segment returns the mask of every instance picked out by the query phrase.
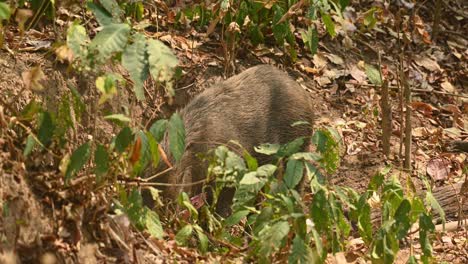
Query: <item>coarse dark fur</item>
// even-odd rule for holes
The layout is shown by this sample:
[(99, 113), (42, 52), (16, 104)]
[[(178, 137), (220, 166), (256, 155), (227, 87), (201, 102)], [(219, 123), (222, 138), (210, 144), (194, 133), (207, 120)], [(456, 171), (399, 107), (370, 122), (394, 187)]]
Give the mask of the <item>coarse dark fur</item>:
[[(181, 191), (187, 192), (190, 196), (198, 194), (202, 191), (202, 184), (181, 187), (180, 184), (189, 184), (203, 180), (207, 173), (207, 165), (197, 157), (197, 153), (205, 153), (221, 144), (225, 144), (232, 140), (238, 141), (244, 148), (262, 163), (268, 162), (268, 157), (254, 152), (254, 147), (264, 143), (274, 143), (283, 144), (291, 141), (301, 136), (308, 136), (312, 134), (313, 114), (313, 105), (309, 94), (284, 72), (270, 65), (261, 65), (250, 68), (239, 74), (219, 83), (197, 95), (180, 113), (184, 123), (186, 132), (186, 144), (185, 151), (180, 161), (175, 164), (175, 170), (165, 181), (175, 185), (164, 190), (163, 196), (172, 198), (176, 198)], [(234, 191), (229, 189), (221, 195), (218, 205), (222, 207), (230, 207)], [(308, 121), (311, 125), (290, 126), (297, 121)], [(223, 210), (227, 208), (219, 208)]]

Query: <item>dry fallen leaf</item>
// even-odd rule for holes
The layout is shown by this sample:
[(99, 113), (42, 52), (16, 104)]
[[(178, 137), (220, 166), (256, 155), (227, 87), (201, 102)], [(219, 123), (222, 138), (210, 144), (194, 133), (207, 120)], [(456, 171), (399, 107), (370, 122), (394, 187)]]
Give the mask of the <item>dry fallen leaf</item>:
[(439, 65), (436, 61), (431, 59), (427, 57), (419, 57), (415, 59), (415, 63), (418, 65), (423, 67), (430, 71), (441, 71), (441, 69)]
[(66, 45), (62, 45), (55, 50), (55, 52), (59, 61), (63, 63), (63, 62), (67, 61), (71, 63), (73, 60), (73, 53), (71, 49)]
[(433, 180), (438, 181), (442, 181), (447, 179), (449, 175), (450, 169), (450, 162), (447, 160), (443, 158), (434, 158), (429, 161), (427, 165), (426, 171), (427, 173)]
[(361, 70), (360, 70), (356, 65), (352, 67), (350, 71), (351, 76), (359, 83), (361, 84), (366, 82), (367, 78), (367, 76), (365, 72)]
[(33, 90), (40, 91), (44, 88), (40, 82), (41, 80), (45, 79), (45, 76), (40, 66), (35, 66), (37, 67), (33, 67), (30, 71), (23, 72), (22, 74), (22, 78), (25, 85), (27, 89), (31, 89)]
[(442, 87), (444, 91), (451, 93), (455, 92), (455, 89), (451, 83), (447, 81), (443, 81), (445, 82), (441, 83), (441, 87)]

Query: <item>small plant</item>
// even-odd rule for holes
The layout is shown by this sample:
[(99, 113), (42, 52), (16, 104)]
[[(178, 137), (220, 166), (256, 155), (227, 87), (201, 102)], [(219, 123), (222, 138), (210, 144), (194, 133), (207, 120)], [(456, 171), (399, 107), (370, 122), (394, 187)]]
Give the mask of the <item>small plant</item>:
[[(339, 148), (336, 131), (329, 129), (318, 129), (311, 138), (319, 153), (300, 152), (303, 145), (311, 139), (301, 138), (284, 145), (263, 144), (255, 151), (273, 156), (273, 163), (260, 166), (250, 154), (243, 152), (244, 159), (224, 146), (217, 147), (212, 153), (209, 174), (216, 179), (216, 184), (214, 197), (215, 203), (222, 188), (229, 187), (236, 189), (232, 206), (232, 214), (219, 224), (211, 213), (207, 222), (217, 223), (204, 230), (241, 247), (245, 241), (244, 234), (233, 235), (229, 230), (234, 226), (242, 225), (250, 235), (248, 251), (250, 258), (268, 263), (274, 258), (287, 258), (290, 263), (324, 263), (328, 253), (337, 253), (345, 250), (347, 239), (352, 229), (351, 222), (357, 223), (357, 228), (369, 250), (368, 258), (374, 263), (393, 263), (396, 255), (400, 248), (400, 241), (408, 235), (413, 224), (419, 223), (420, 244), (423, 249), (422, 262), (430, 263), (432, 252), (430, 235), (434, 232), (431, 213), (425, 206), (441, 209), (429, 191), (424, 204), (422, 199), (411, 194), (405, 195), (397, 178), (393, 176), (385, 180), (385, 176), (389, 173), (390, 167), (385, 168), (372, 179), (366, 192), (359, 194), (351, 188), (328, 185), (319, 168), (331, 174), (337, 169)], [(181, 244), (186, 245), (188, 240), (194, 234), (195, 226), (200, 247), (206, 248), (205, 237), (200, 235), (199, 214), (184, 194), (181, 199), (183, 206), (189, 210), (194, 224), (187, 222), (177, 235)], [(303, 177), (307, 177), (312, 200), (307, 200), (297, 190)], [(371, 212), (376, 209), (381, 210), (381, 218), (379, 222), (371, 222)], [(204, 205), (200, 212), (213, 212), (216, 206)], [(286, 166), (283, 174), (279, 168), (284, 162)]]
[[(102, 29), (91, 39), (83, 26), (76, 22), (68, 28), (66, 44), (57, 49), (57, 55), (62, 59), (71, 60), (78, 70), (96, 72), (100, 77), (95, 84), (101, 93), (100, 104), (112, 97), (116, 92), (116, 80), (124, 80), (115, 73), (103, 73), (102, 70), (109, 60), (120, 63), (128, 71), (132, 81), (135, 94), (138, 100), (143, 100), (145, 96), (143, 86), (144, 82), (150, 76), (159, 83), (164, 83), (169, 96), (174, 96), (173, 84), (172, 80), (175, 68), (178, 62), (176, 57), (172, 54), (171, 50), (160, 41), (148, 38), (138, 32), (122, 18), (125, 14), (116, 1), (112, 0), (101, 1), (102, 6), (88, 1), (88, 7), (94, 14)], [(135, 2), (124, 6), (135, 12), (136, 17), (141, 17), (141, 2)]]

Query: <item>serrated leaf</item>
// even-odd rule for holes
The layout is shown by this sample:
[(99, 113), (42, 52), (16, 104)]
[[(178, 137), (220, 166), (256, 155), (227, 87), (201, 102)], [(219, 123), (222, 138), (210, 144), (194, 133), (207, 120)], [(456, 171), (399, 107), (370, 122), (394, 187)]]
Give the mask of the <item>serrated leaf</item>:
[(98, 58), (102, 61), (109, 59), (113, 53), (115, 53), (123, 51), (126, 45), (128, 40), (128, 36), (131, 28), (128, 24), (110, 24), (103, 27), (103, 28), (100, 32), (96, 34), (95, 38), (91, 41), (90, 48), (98, 52)]
[(161, 142), (164, 136), (164, 134), (166, 131), (168, 123), (168, 120), (164, 119), (160, 119), (162, 120), (157, 120), (157, 121), (153, 123), (149, 130), (150, 132), (156, 140), (157, 142)]
[(372, 65), (366, 64), (365, 65), (365, 71), (368, 78), (371, 83), (378, 86), (382, 85), (382, 79), (380, 73), (380, 71)]
[(99, 1), (106, 10), (111, 14), (113, 18), (119, 20), (120, 22), (120, 18), (124, 13), (124, 12), (119, 6), (118, 2), (114, 0), (101, 0)]
[(84, 143), (73, 152), (70, 158), (70, 161), (67, 168), (65, 176), (65, 181), (69, 181), (74, 175), (77, 172), (83, 168), (83, 167), (87, 162), (90, 156), (90, 141)]
[(159, 218), (157, 214), (153, 211), (146, 208), (146, 214), (145, 221), (146, 227), (151, 236), (156, 238), (158, 239), (162, 239), (164, 235), (163, 227), (162, 226)]
[(11, 11), (9, 5), (7, 3), (1, 2), (0, 3), (0, 23), (2, 22), (1, 20), (7, 20), (9, 19), (11, 15)]
[(289, 223), (285, 221), (280, 221), (271, 226), (268, 226), (259, 232), (259, 250), (258, 254), (263, 257), (268, 258), (273, 252), (279, 248), (282, 243), (282, 240), (286, 237), (289, 232), (290, 228)]
[(128, 117), (122, 114), (112, 114), (110, 115), (104, 116), (104, 119), (109, 120), (118, 121), (122, 122), (127, 123), (131, 122), (131, 119)]
[(48, 146), (50, 143), (55, 129), (55, 125), (49, 112), (43, 112), (41, 115), (40, 127), (38, 133), (38, 139), (44, 146)]
[(302, 160), (299, 160), (289, 159), (287, 163), (284, 179), (284, 181), (289, 189), (294, 189), (301, 180), (303, 176), (304, 164)]
[(183, 227), (183, 228), (179, 230), (175, 237), (177, 244), (182, 246), (186, 244), (188, 240), (191, 236), (193, 231), (193, 226), (189, 224), (188, 224)]
[(26, 157), (30, 154), (34, 147), (36, 142), (33, 136), (32, 135), (28, 135), (26, 142), (25, 149), (24, 147), (23, 155)]
[(144, 82), (148, 77), (149, 69), (146, 50), (146, 39), (144, 35), (137, 33), (134, 37), (134, 41), (132, 45), (127, 46), (122, 55), (122, 65), (126, 68), (130, 75), (130, 76), (134, 83), (134, 88), (135, 94), (138, 100), (144, 100), (144, 91), (143, 86)]
[(175, 160), (178, 161), (180, 160), (183, 154), (185, 147), (185, 129), (184, 124), (179, 114), (175, 112), (171, 117), (168, 124), (169, 143), (169, 147), (172, 154)]
[(107, 174), (109, 167), (109, 156), (104, 146), (98, 143), (96, 147), (94, 159), (96, 167), (95, 168), (95, 172), (97, 180), (95, 181), (100, 182), (101, 182), (103, 177)]
[(115, 138), (115, 147), (117, 151), (121, 153), (121, 152), (125, 151), (125, 150), (129, 145), (132, 142), (133, 138), (132, 132), (130, 128), (128, 127), (124, 127)]
[(328, 33), (332, 38), (336, 36), (335, 25), (331, 18), (331, 17), (329, 14), (325, 13), (322, 12), (322, 20), (325, 25), (326, 28)]
[(118, 21), (115, 21), (110, 13), (104, 8), (92, 2), (87, 2), (87, 6), (89, 10), (91, 10), (99, 24), (102, 26), (105, 26)]

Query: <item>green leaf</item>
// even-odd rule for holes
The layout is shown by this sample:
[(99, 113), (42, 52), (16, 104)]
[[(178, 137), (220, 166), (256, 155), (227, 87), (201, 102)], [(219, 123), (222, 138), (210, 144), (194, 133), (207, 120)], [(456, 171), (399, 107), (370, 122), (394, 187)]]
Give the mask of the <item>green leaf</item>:
[(111, 14), (106, 10), (102, 7), (92, 2), (87, 2), (87, 5), (88, 9), (92, 11), (96, 19), (101, 26), (105, 26), (118, 21), (114, 21)]
[(257, 170), (258, 166), (258, 162), (257, 161), (250, 153), (245, 150), (244, 149), (243, 154), (244, 160), (246, 161), (248, 168), (250, 171), (254, 171)]
[(151, 236), (156, 238), (158, 239), (162, 239), (164, 235), (164, 233), (159, 217), (156, 212), (153, 211), (147, 208), (145, 208), (146, 215), (145, 220), (146, 227)]
[(328, 33), (332, 38), (336, 36), (335, 27), (335, 25), (331, 18), (331, 17), (329, 14), (325, 13), (322, 12), (322, 20), (325, 25), (326, 28)]
[(278, 151), (277, 155), (280, 157), (284, 157), (289, 156), (301, 150), (301, 149), (304, 144), (305, 139), (304, 137), (300, 137), (286, 144), (282, 145)]
[(297, 152), (299, 153), (295, 153), (288, 158), (291, 159), (298, 160), (311, 161), (319, 161), (323, 158), (322, 157), (320, 154), (308, 152)]
[(152, 157), (151, 156), (151, 152), (148, 138), (144, 132), (140, 130), (136, 134), (135, 141), (136, 143), (136, 140), (140, 140), (140, 150), (138, 155), (139, 157), (138, 161), (134, 164), (133, 169), (134, 176), (135, 175), (140, 175), (143, 170), (147, 167), (148, 163), (150, 163)]
[(169, 148), (176, 161), (180, 160), (183, 154), (185, 147), (185, 129), (184, 124), (179, 114), (175, 112), (171, 117), (168, 124), (169, 144), (170, 142)]
[(435, 227), (432, 221), (432, 217), (431, 217), (426, 214), (422, 214), (419, 219), (419, 228), (420, 226), (419, 234), (419, 239), (421, 247), (423, 254), (422, 259), (423, 263), (429, 263), (429, 260), (432, 255), (432, 250), (433, 250), (431, 241), (430, 240), (429, 233), (433, 233), (435, 229)]
[(247, 216), (250, 212), (249, 210), (242, 210), (236, 212), (230, 216), (225, 220), (225, 225), (228, 227), (238, 224), (241, 220)]
[(96, 178), (97, 178), (96, 182), (100, 182), (102, 181), (102, 177), (106, 175), (108, 171), (109, 167), (109, 156), (104, 146), (100, 144), (97, 144), (95, 152), (94, 160), (96, 165), (95, 170)]
[(32, 120), (36, 114), (40, 112), (41, 108), (40, 104), (38, 103), (33, 99), (23, 108), (23, 109), (21, 112), (21, 119), (24, 120)]
[(444, 231), (445, 229), (446, 217), (443, 209), (440, 204), (434, 196), (432, 192), (428, 191), (426, 193), (426, 197), (425, 199), (427, 204), (429, 204), (439, 215), (442, 221)]
[(255, 172), (248, 172), (250, 173), (246, 173), (239, 183), (241, 185), (252, 185), (260, 183), (262, 181), (257, 177), (257, 173)]
[(99, 1), (106, 10), (111, 14), (114, 19), (118, 19), (120, 22), (120, 17), (124, 15), (124, 11), (120, 8), (118, 2), (114, 0), (101, 0)]
[(321, 232), (328, 229), (331, 225), (330, 218), (330, 212), (329, 203), (326, 192), (322, 189), (318, 190), (313, 198), (311, 206), (310, 213), (317, 230)]
[(100, 32), (96, 34), (95, 38), (91, 41), (90, 48), (98, 52), (98, 58), (102, 61), (109, 59), (112, 54), (123, 51), (126, 45), (128, 40), (128, 36), (131, 28), (128, 24), (110, 24), (103, 27), (103, 28)]
[(259, 246), (258, 255), (264, 258), (267, 258), (275, 251), (280, 247), (284, 238), (288, 235), (290, 228), (288, 221), (280, 221), (271, 226), (267, 226), (259, 232)]
[(153, 135), (149, 132), (146, 133), (147, 140), (148, 138), (149, 150), (151, 155), (151, 159), (153, 162), (153, 166), (155, 169), (159, 165), (160, 159), (160, 154), (157, 141), (154, 139)]
[(369, 205), (368, 205), (366, 201), (364, 201), (365, 204), (360, 208), (358, 208), (359, 213), (358, 220), (358, 229), (361, 236), (366, 243), (370, 243), (372, 240), (372, 232), (371, 213), (371, 209)]
[(70, 161), (67, 168), (65, 176), (65, 181), (69, 181), (74, 175), (77, 172), (83, 168), (83, 167), (87, 162), (90, 156), (90, 141), (88, 141), (76, 149), (71, 156)]
[(11, 11), (9, 5), (7, 3), (1, 2), (0, 3), (0, 25), (2, 22), (2, 20), (7, 20), (9, 19), (11, 15)]
[(341, 6), (341, 11), (344, 11), (349, 4), (350, 2), (350, 0), (339, 0), (340, 8)]
[(75, 22), (68, 28), (67, 33), (67, 46), (72, 50), (74, 57), (74, 59), (77, 59), (86, 57), (87, 53), (85, 47), (90, 40), (84, 27), (78, 24), (78, 22)]
[(282, 22), (283, 23), (278, 23), (285, 13), (285, 10), (279, 5), (274, 5), (273, 8), (274, 12), (273, 19), (273, 24), (271, 29), (272, 31), (277, 44), (280, 46), (283, 46), (288, 34), (289, 34), (291, 30), (290, 30), (288, 21)]
[(293, 240), (292, 249), (288, 259), (288, 263), (293, 264), (297, 263), (299, 264), (312, 263), (316, 263), (314, 260), (313, 254), (310, 248), (305, 242), (303, 239), (301, 239), (297, 234)]
[(96, 87), (101, 94), (98, 104), (101, 104), (112, 98), (113, 96), (117, 94), (117, 90), (116, 85), (117, 77), (113, 74), (106, 74), (106, 75), (98, 77), (95, 82)]
[(408, 260), (407, 263), (408, 264), (417, 264), (418, 262), (415, 256), (413, 255), (411, 255)]
[(160, 119), (153, 123), (149, 130), (157, 142), (161, 142), (163, 139), (165, 131), (166, 132), (168, 121), (165, 119)]
[(312, 226), (310, 228), (313, 236), (313, 240), (315, 243), (315, 247), (313, 251), (314, 261), (311, 262), (313, 263), (323, 263), (327, 253), (323, 248), (322, 239), (316, 229)]
[(161, 42), (157, 40), (149, 39), (147, 49), (148, 54), (149, 70), (152, 77), (158, 82), (166, 82), (166, 89), (169, 95), (170, 96), (174, 96), (175, 92), (171, 81), (174, 73), (174, 69), (178, 63), (177, 57), (172, 53), (170, 49)]
[(318, 32), (315, 27), (313, 27), (309, 26), (308, 31), (303, 31), (301, 32), (301, 36), (304, 42), (304, 43), (309, 50), (312, 55), (316, 54), (317, 53), (319, 37), (318, 39)]
[(395, 223), (394, 225), (396, 230), (397, 238), (398, 239), (403, 239), (407, 234), (407, 233), (411, 226), (410, 218), (409, 216), (411, 209), (411, 204), (409, 200), (405, 199), (401, 202), (401, 203), (397, 210), (396, 210), (394, 218), (395, 218)]
[(372, 65), (366, 64), (365, 65), (365, 71), (368, 78), (371, 83), (378, 86), (382, 85), (382, 78), (380, 74), (380, 71)]
[(260, 177), (268, 178), (273, 176), (277, 168), (277, 166), (271, 164), (267, 164), (259, 167), (256, 172), (258, 173), (256, 174)]
[(302, 160), (289, 159), (287, 163), (284, 179), (284, 180), (289, 189), (294, 189), (301, 180), (304, 174), (303, 175), (304, 168), (304, 164)]
[(104, 119), (109, 120), (119, 121), (122, 122), (127, 123), (131, 122), (131, 119), (128, 117), (122, 114), (112, 114), (110, 115), (104, 116)]
[(363, 24), (369, 29), (373, 29), (376, 24), (377, 20), (376, 15), (375, 17), (376, 10), (377, 12), (377, 7), (373, 7), (364, 13), (364, 19)]
[(208, 238), (203, 231), (203, 229), (199, 226), (197, 225), (195, 225), (193, 226), (196, 232), (200, 243), (199, 246), (200, 250), (203, 254), (207, 252), (208, 248), (208, 242), (209, 242)]
[(124, 127), (115, 138), (115, 147), (117, 151), (121, 153), (122, 152), (127, 148), (132, 141), (133, 139), (133, 135), (131, 129), (128, 127)]
[(277, 153), (280, 148), (280, 146), (279, 144), (275, 144), (265, 143), (267, 144), (262, 144), (259, 146), (254, 147), (254, 150), (258, 153), (268, 155), (273, 155)]
[(36, 142), (33, 136), (30, 133), (27, 138), (25, 147), (23, 153), (24, 156), (26, 157), (30, 154), (34, 147)]
[(188, 224), (183, 227), (183, 228), (179, 230), (175, 237), (177, 244), (182, 246), (186, 245), (188, 240), (191, 236), (193, 232), (193, 226), (189, 224)]
[(52, 137), (54, 133), (55, 128), (55, 124), (53, 122), (52, 117), (49, 112), (43, 112), (40, 117), (40, 125), (38, 133), (38, 139), (44, 146), (48, 146), (50, 143), (52, 139)]
[(144, 100), (144, 91), (143, 87), (144, 81), (148, 78), (149, 72), (149, 68), (147, 59), (146, 46), (146, 39), (144, 35), (137, 33), (134, 37), (134, 41), (132, 45), (127, 46), (122, 55), (122, 65), (126, 68), (130, 75), (130, 76), (134, 83), (135, 94), (138, 100)]

